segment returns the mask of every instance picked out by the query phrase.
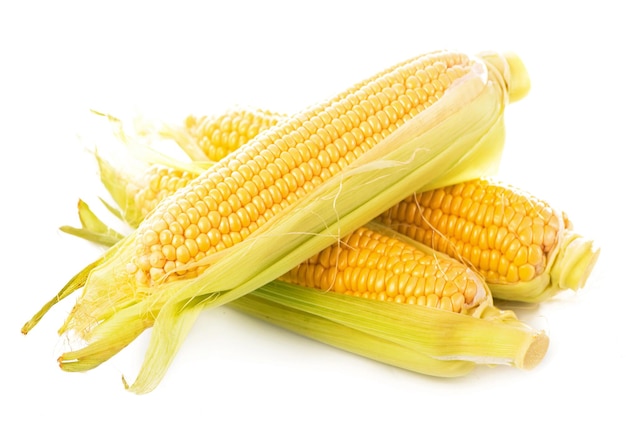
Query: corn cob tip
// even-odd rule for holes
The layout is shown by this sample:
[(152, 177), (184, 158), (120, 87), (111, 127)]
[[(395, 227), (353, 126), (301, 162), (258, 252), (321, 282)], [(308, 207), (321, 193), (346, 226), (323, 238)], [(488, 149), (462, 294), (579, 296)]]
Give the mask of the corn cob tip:
[(564, 289), (578, 290), (584, 286), (599, 257), (600, 249), (591, 239), (582, 236), (569, 229), (565, 229), (563, 241), (553, 267), (551, 274), (554, 283)]
[(509, 103), (514, 103), (524, 98), (529, 93), (531, 86), (530, 78), (525, 65), (521, 58), (516, 54), (512, 52), (505, 52), (501, 53), (491, 52), (485, 52), (478, 55), (483, 59), (496, 68), (504, 79), (508, 90), (508, 99)]
[(536, 367), (543, 359), (548, 349), (549, 345), (549, 337), (543, 332), (539, 332), (533, 339), (526, 352), (521, 365), (521, 368), (525, 370), (530, 370)]
[(505, 52), (503, 55), (509, 67), (511, 78), (509, 84), (509, 100), (511, 103), (520, 100), (526, 96), (530, 90), (531, 86), (529, 75), (524, 63), (519, 56), (511, 52)]

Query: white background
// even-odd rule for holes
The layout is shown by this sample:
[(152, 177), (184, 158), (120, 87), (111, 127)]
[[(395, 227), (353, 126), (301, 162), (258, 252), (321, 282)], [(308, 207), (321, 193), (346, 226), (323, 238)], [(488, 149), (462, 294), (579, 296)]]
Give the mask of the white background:
[[(0, 149), (2, 299), (0, 369), (0, 429), (189, 429), (190, 425), (202, 429), (507, 429), (618, 429), (623, 423), (626, 351), (623, 314), (626, 301), (622, 244), (626, 241), (623, 224), (625, 90), (623, 13), (610, 1), (576, 2), (401, 2), (388, 0), (377, 2), (173, 2), (4, 2), (0, 8)], [(57, 231), (61, 224), (78, 224), (74, 207), (79, 196), (95, 203), (100, 192), (95, 186), (96, 168), (77, 136), (84, 128), (85, 112), (90, 108), (180, 119), (188, 113), (216, 113), (234, 104), (251, 104), (288, 113), (306, 107), (398, 61), (437, 48), (458, 48), (471, 53), (491, 49), (516, 51), (526, 63), (534, 85), (530, 95), (507, 110), (508, 140), (500, 176), (567, 211), (578, 231), (597, 240), (603, 252), (585, 290), (553, 300), (528, 313), (529, 322), (548, 331), (552, 344), (541, 366), (529, 372), (506, 368), (480, 369), (463, 379), (439, 380), (405, 372), (360, 358), (261, 323), (223, 307), (203, 314), (158, 389), (142, 397), (125, 392), (120, 375), (132, 375), (140, 363), (147, 340), (143, 337), (103, 366), (83, 374), (64, 374), (55, 364), (62, 342), (55, 333), (72, 304), (72, 299), (58, 306), (26, 337), (20, 334), (21, 325), (77, 271), (102, 251)]]

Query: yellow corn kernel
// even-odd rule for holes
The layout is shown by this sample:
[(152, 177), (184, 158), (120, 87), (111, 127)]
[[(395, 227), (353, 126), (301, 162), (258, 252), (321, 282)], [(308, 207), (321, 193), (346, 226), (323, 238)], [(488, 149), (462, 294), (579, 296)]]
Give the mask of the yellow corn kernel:
[(366, 298), (412, 304), (423, 304), (432, 308), (438, 308), (457, 313), (466, 313), (489, 299), (488, 290), (483, 280), (467, 267), (458, 261), (442, 254), (427, 253), (400, 240), (375, 231), (367, 227), (362, 227), (345, 237), (337, 244), (331, 246), (300, 264), (283, 276), (281, 280), (313, 288)]

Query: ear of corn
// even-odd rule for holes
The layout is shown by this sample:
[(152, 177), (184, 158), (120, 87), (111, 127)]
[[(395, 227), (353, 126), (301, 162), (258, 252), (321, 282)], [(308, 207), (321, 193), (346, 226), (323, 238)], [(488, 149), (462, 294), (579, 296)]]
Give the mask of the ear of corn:
[(577, 290), (583, 286), (598, 257), (599, 250), (591, 240), (576, 233), (566, 215), (530, 194), (492, 179), (483, 178), (411, 195), (379, 216), (378, 220), (400, 232), (435, 249), (456, 257), (465, 262), (485, 277), (495, 297), (506, 300), (533, 302), (539, 302), (555, 295), (564, 289)]
[(218, 161), (237, 149), (262, 132), (274, 126), (288, 116), (267, 110), (238, 107), (216, 116), (187, 117), (184, 128), (173, 128), (170, 124), (162, 127), (159, 133), (165, 137), (175, 139), (182, 149), (189, 155), (192, 160), (203, 160)]
[(464, 314), (476, 313), (491, 301), (490, 292), (482, 279), (464, 265), (446, 255), (422, 251), (401, 240), (373, 230), (369, 227), (361, 227), (343, 238), (336, 244), (330, 246), (298, 265), (282, 276), (281, 280), (326, 291), (331, 291), (369, 299), (421, 305)]
[[(503, 108), (507, 101), (506, 84), (500, 72), (480, 59), (457, 54), (435, 53), (408, 61), (377, 76), (328, 103), (311, 108), (259, 136), (244, 149), (236, 151), (158, 205), (132, 234), (116, 245), (95, 269), (89, 268), (83, 292), (60, 332), (76, 335), (88, 344), (85, 348), (63, 354), (59, 360), (62, 369), (82, 370), (94, 367), (124, 347), (145, 328), (154, 325), (145, 363), (130, 390), (141, 392), (152, 390), (164, 373), (200, 309), (225, 304), (265, 284), (369, 220), (413, 190), (431, 183), (434, 179), (456, 181), (464, 170), (478, 165), (487, 171), (497, 164), (503, 142)], [(215, 220), (216, 234), (202, 240), (182, 226), (204, 212)], [(246, 201), (253, 185), (263, 206), (252, 207), (243, 205), (245, 213), (237, 212), (234, 198)], [(167, 249), (174, 237), (162, 239), (163, 225), (173, 235), (182, 236), (172, 255)], [(490, 155), (478, 163), (467, 154)], [(304, 178), (304, 188), (290, 188)], [(253, 222), (238, 233), (227, 233)], [(258, 172), (259, 183), (248, 175)], [(244, 269), (237, 262), (249, 261)], [(82, 288), (82, 283), (67, 289)]]

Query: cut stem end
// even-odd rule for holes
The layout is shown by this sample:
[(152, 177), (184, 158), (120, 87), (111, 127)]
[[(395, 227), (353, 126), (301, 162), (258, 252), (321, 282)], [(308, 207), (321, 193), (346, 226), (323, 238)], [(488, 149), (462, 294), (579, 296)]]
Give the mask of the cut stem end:
[(600, 250), (592, 240), (583, 237), (566, 229), (563, 245), (560, 251), (560, 255), (554, 265), (553, 272), (554, 282), (557, 282), (562, 289), (570, 289), (575, 291), (581, 289), (586, 283), (599, 257)]
[(534, 337), (532, 342), (528, 348), (521, 364), (521, 368), (525, 370), (530, 370), (536, 367), (544, 358), (549, 346), (549, 338), (544, 332), (540, 332)]

